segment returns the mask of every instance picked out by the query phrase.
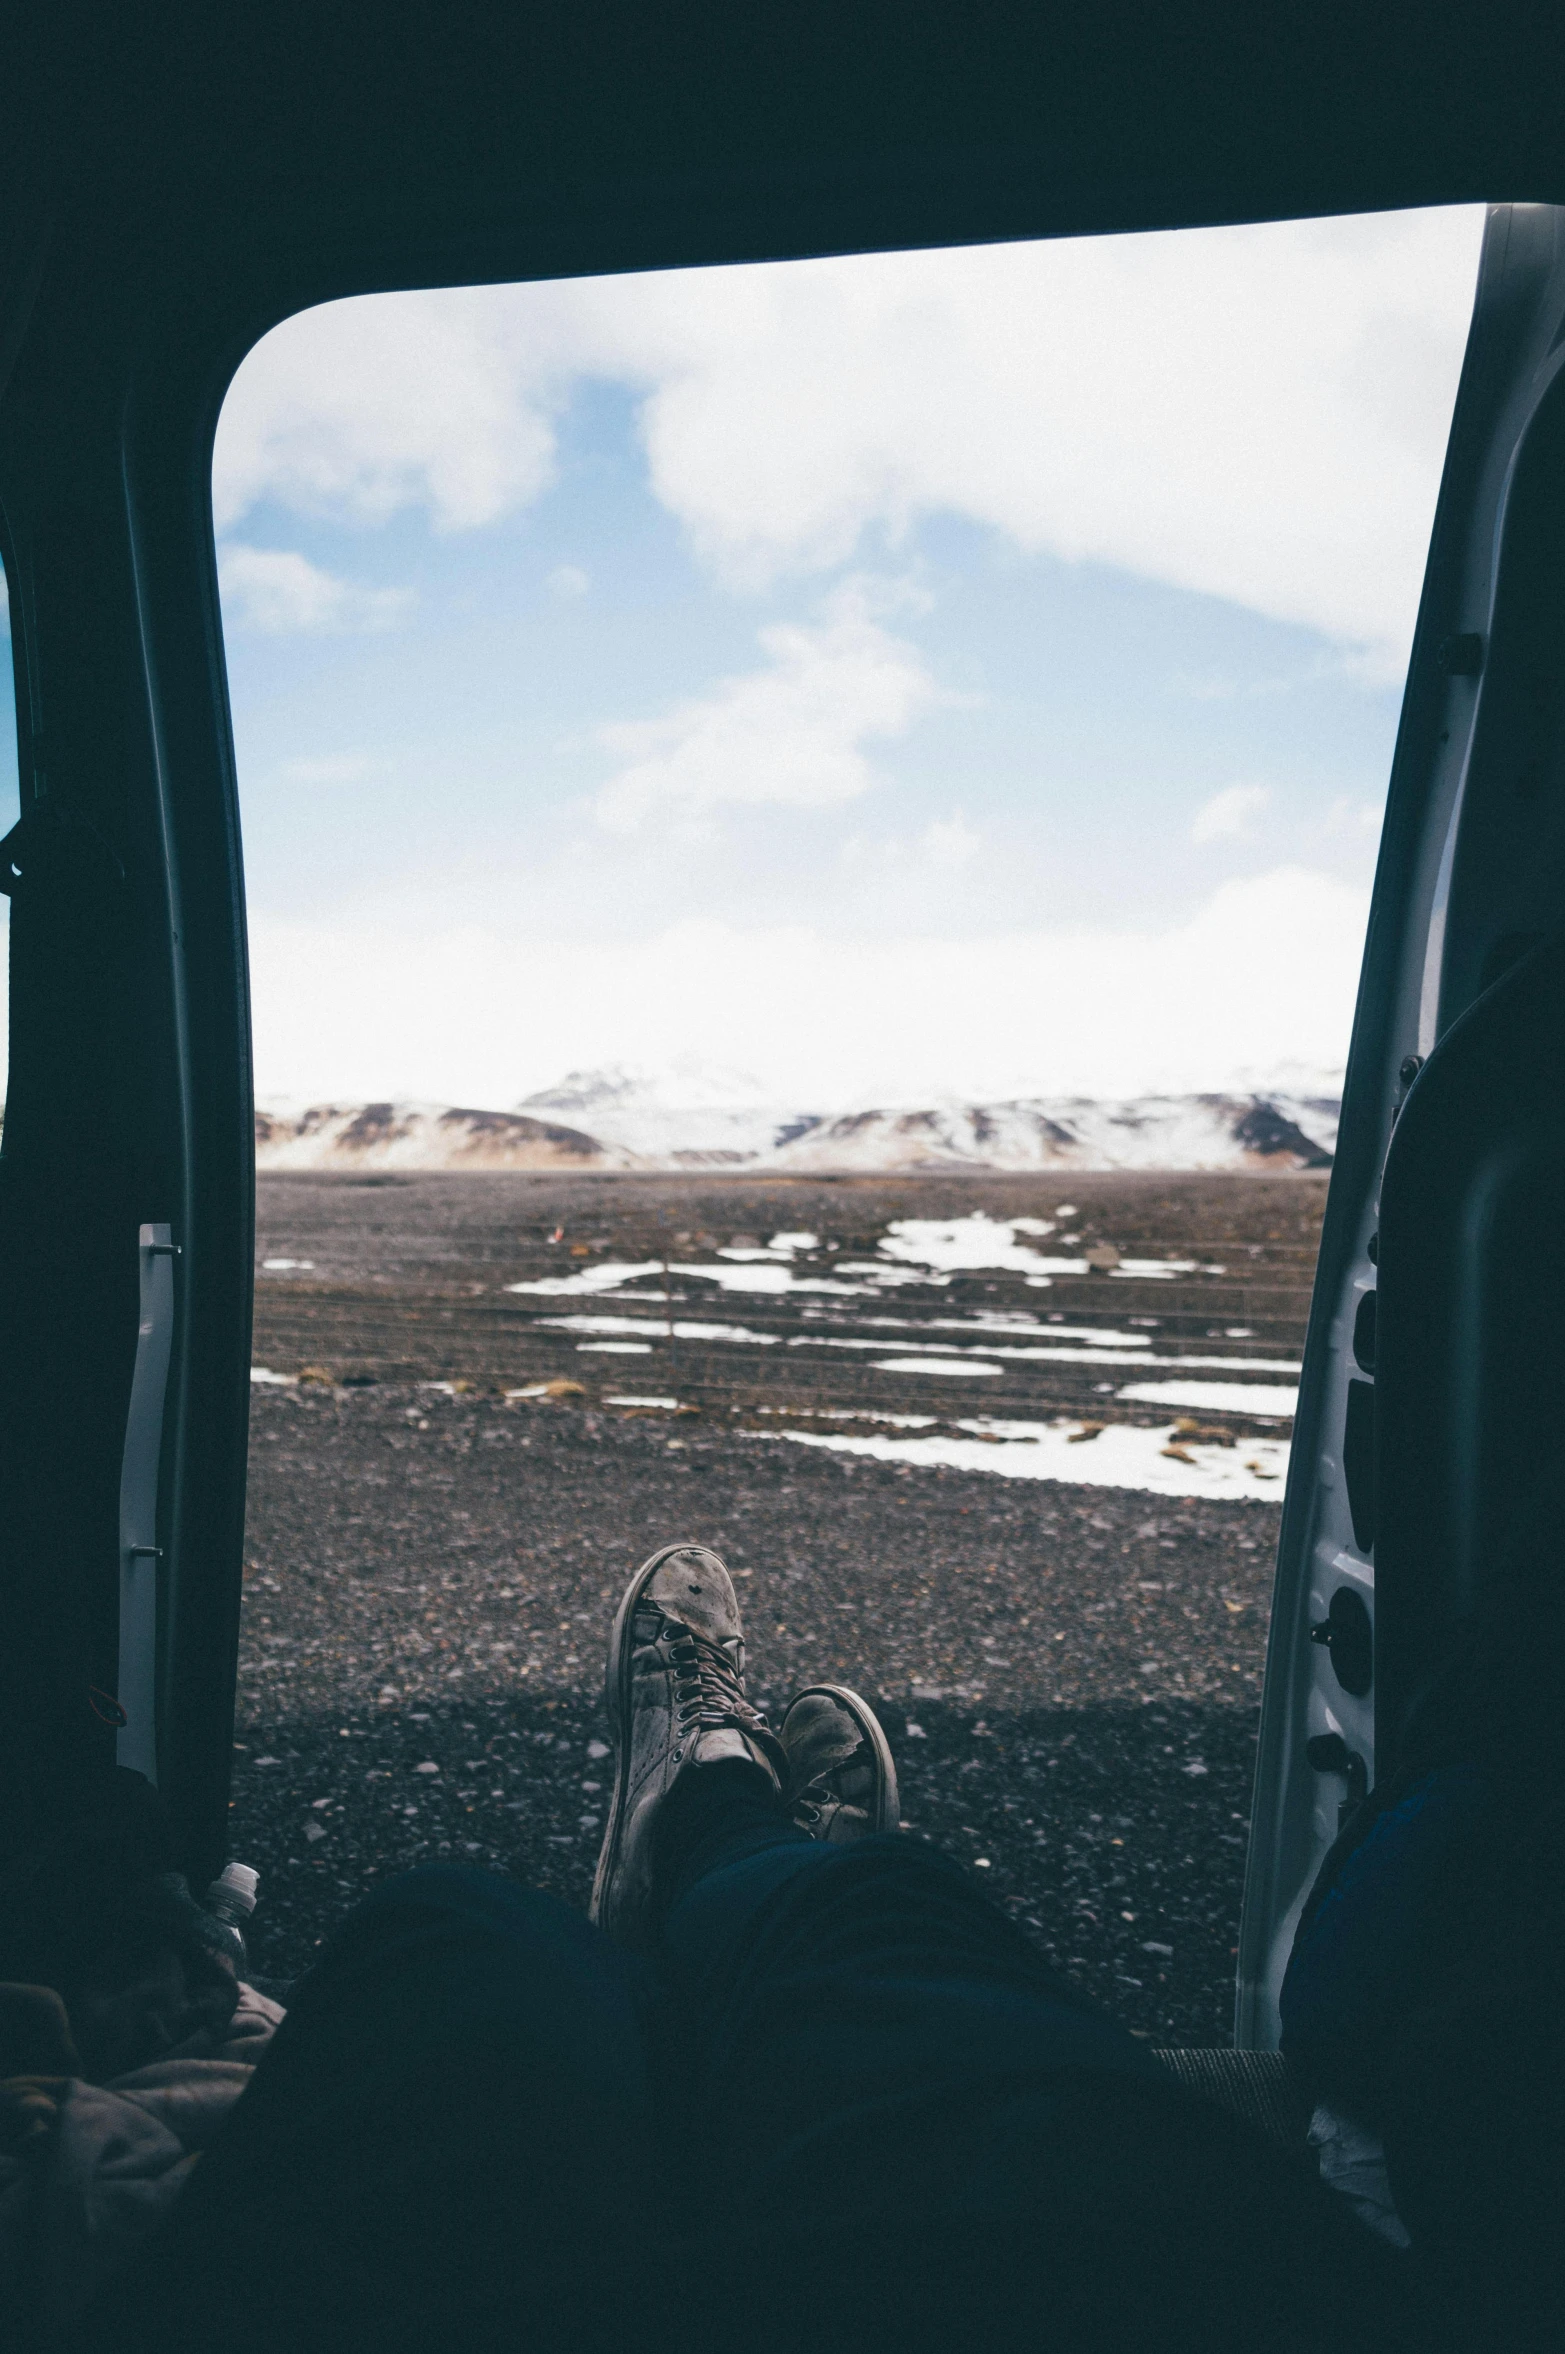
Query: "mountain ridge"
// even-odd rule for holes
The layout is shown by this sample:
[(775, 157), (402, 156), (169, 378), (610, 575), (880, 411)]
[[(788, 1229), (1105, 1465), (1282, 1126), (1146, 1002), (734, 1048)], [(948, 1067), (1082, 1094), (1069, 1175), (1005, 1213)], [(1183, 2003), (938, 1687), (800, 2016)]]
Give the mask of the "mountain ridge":
[(259, 1105), (256, 1116), (257, 1169), (568, 1169), (672, 1171), (1013, 1171), (1300, 1171), (1331, 1166), (1340, 1103), (1333, 1094), (1273, 1089), (1112, 1098), (1021, 1096), (992, 1101), (867, 1104), (847, 1110), (817, 1111), (770, 1105), (739, 1074), (705, 1074), (704, 1101), (672, 1102), (659, 1081), (614, 1069), (572, 1073), (508, 1111), (411, 1101)]

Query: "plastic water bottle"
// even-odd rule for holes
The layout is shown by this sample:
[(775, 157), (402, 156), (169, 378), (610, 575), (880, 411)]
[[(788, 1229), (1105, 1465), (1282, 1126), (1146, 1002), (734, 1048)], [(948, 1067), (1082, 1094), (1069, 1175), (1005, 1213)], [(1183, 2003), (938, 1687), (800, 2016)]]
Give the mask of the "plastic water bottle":
[(220, 1948), (232, 1961), (237, 1975), (243, 1976), (248, 1968), (248, 1953), (245, 1929), (257, 1904), (258, 1870), (243, 1864), (230, 1862), (209, 1886), (204, 1910), (220, 1931)]

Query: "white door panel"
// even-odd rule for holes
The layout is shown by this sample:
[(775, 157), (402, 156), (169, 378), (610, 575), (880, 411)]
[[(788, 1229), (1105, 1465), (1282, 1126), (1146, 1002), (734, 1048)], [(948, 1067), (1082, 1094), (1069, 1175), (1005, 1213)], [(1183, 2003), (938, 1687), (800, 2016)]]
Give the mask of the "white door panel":
[(1241, 2047), (1274, 2048), (1278, 2033), (1277, 1998), (1298, 1912), (1338, 1828), (1339, 1809), (1376, 1777), (1377, 1691), (1358, 1656), (1375, 1611), (1373, 1323), (1381, 1175), (1397, 1114), (1423, 1063), (1471, 1002), (1513, 960), (1561, 925), (1565, 859), (1549, 654), (1565, 678), (1565, 644), (1535, 622), (1543, 544), (1539, 519), (1565, 479), (1565, 211), (1519, 205), (1491, 211), (1398, 738), (1305, 1360), (1279, 1552), (1240, 1960), (1236, 2030)]

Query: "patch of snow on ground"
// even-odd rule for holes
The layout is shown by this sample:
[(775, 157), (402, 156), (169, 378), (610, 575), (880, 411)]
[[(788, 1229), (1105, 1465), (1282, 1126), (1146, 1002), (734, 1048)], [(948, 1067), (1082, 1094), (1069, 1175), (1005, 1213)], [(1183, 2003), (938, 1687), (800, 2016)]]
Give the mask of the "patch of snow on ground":
[(867, 1296), (873, 1287), (863, 1284), (845, 1283), (828, 1278), (796, 1277), (787, 1265), (771, 1262), (763, 1264), (678, 1264), (670, 1271), (681, 1276), (709, 1281), (728, 1291), (774, 1294), (793, 1293), (825, 1293), (848, 1297)]
[(930, 1318), (922, 1321), (922, 1329), (933, 1331), (955, 1331), (1002, 1337), (1031, 1338), (1050, 1341), (1075, 1340), (1106, 1346), (1144, 1350), (1151, 1348), (1150, 1336), (1144, 1332), (1120, 1331), (1110, 1327), (1075, 1327), (1063, 1324), (1040, 1324), (1036, 1318), (1022, 1318), (999, 1311), (980, 1311), (968, 1318)]
[(939, 1284), (949, 1280), (922, 1266), (902, 1266), (855, 1260), (838, 1260), (835, 1271), (839, 1275), (861, 1275), (872, 1279), (877, 1288), (903, 1284)]
[(1086, 1259), (1049, 1259), (1015, 1239), (1019, 1225), (1034, 1233), (1049, 1231), (1037, 1220), (995, 1220), (982, 1211), (952, 1220), (893, 1220), (878, 1248), (884, 1257), (949, 1273), (985, 1269), (1002, 1269), (1020, 1273), (1087, 1273)]
[(1298, 1387), (1256, 1383), (1153, 1381), (1128, 1384), (1117, 1393), (1126, 1400), (1214, 1410), (1226, 1410), (1279, 1419), (1290, 1419), (1297, 1411)]
[(538, 1279), (513, 1283), (502, 1287), (506, 1292), (519, 1294), (562, 1295), (600, 1292), (614, 1289), (622, 1283), (661, 1272), (661, 1261), (636, 1264), (605, 1262), (567, 1277)]
[(872, 1369), (891, 1373), (969, 1377), (1001, 1375), (1003, 1367), (969, 1358), (940, 1357), (933, 1354), (917, 1358), (901, 1358), (878, 1362)]
[[(983, 1472), (1004, 1477), (1050, 1480), (1071, 1484), (1143, 1490), (1172, 1496), (1279, 1500), (1290, 1454), (1287, 1442), (1264, 1440), (1227, 1447), (1178, 1443), (1173, 1430), (1147, 1430), (1111, 1424), (1092, 1439), (1082, 1439), (1082, 1423), (1041, 1424), (970, 1421), (958, 1425), (972, 1436), (898, 1438), (785, 1430), (755, 1434), (913, 1466)], [(1180, 1444), (1178, 1457), (1164, 1450)]]
[[(1089, 1347), (1011, 1346), (984, 1336), (978, 1353), (1011, 1361), (1077, 1363), (1142, 1368), (1151, 1366), (1243, 1371), (1298, 1372), (1298, 1361), (1198, 1356), (1177, 1357)], [(788, 1347), (812, 1346), (869, 1351), (888, 1345), (884, 1340), (814, 1333), (789, 1337)], [(955, 1354), (951, 1344), (908, 1339), (896, 1345), (943, 1354)], [(1157, 1394), (1174, 1403), (1168, 1385), (1162, 1385)], [(1225, 1385), (1203, 1385), (1209, 1389)]]
[(933, 1415), (913, 1415), (864, 1409), (763, 1406), (757, 1410), (763, 1414), (797, 1415), (817, 1420), (862, 1421), (912, 1429), (932, 1428), (938, 1418)]
[[(667, 1337), (668, 1325), (660, 1320), (604, 1316), (577, 1315), (537, 1319), (541, 1327), (565, 1331), (601, 1334), (638, 1334), (660, 1339)], [(672, 1331), (678, 1340), (735, 1342), (763, 1346), (777, 1345), (778, 1336), (754, 1331), (742, 1326), (675, 1320)]]

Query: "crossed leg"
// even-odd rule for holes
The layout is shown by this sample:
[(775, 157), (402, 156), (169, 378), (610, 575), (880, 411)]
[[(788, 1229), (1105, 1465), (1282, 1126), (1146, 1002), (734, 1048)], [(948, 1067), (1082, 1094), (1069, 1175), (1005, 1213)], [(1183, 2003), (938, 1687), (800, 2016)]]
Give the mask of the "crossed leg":
[(708, 2154), (699, 2226), (703, 2265), (759, 2354), (947, 2354), (959, 2347), (1068, 2354), (1267, 2354), (1436, 2344), (1415, 2309), (1409, 2266), (1348, 2216), (1308, 2172), (1227, 2114), (1187, 2096), (1144, 2048), (1049, 1969), (958, 1865), (920, 1842), (892, 1836), (836, 1848), (802, 1841), (759, 1776), (733, 1765), (690, 1778), (670, 1795), (658, 1841), (668, 2013), (686, 2051), (690, 2149)]
[[(737, 1607), (723, 1564), (699, 1547), (668, 1547), (632, 1580), (610, 1650), (620, 1767), (594, 1904), (623, 1942), (548, 1899), (477, 1871), (434, 1867), (389, 1884), (355, 1912), (304, 1984), (246, 2094), (110, 2314), (119, 2347), (180, 2348), (221, 2333), (242, 2354), (535, 2347), (556, 2354), (640, 2354), (732, 2337), (759, 2354), (1152, 2354), (1337, 2354), (1433, 2344), (1403, 2262), (1266, 2142), (1183, 2092), (1138, 2043), (1046, 1968), (958, 1866), (915, 1840), (869, 1831), (860, 1760), (844, 1755), (794, 1803), (788, 1748), (746, 1699)], [(854, 1836), (821, 1841), (800, 1824), (827, 1819)]]
[(239, 2354), (497, 2353), (532, 2346), (573, 2354), (621, 2354), (628, 2284), (654, 2278), (663, 2160), (655, 2146), (645, 2023), (649, 1973), (573, 1909), (478, 1868), (429, 1866), (387, 1883), (354, 1910), (300, 1986), (253, 2080), (194, 2173), (171, 2218), (91, 2316), (80, 2342), (169, 2354), (217, 2342)]

